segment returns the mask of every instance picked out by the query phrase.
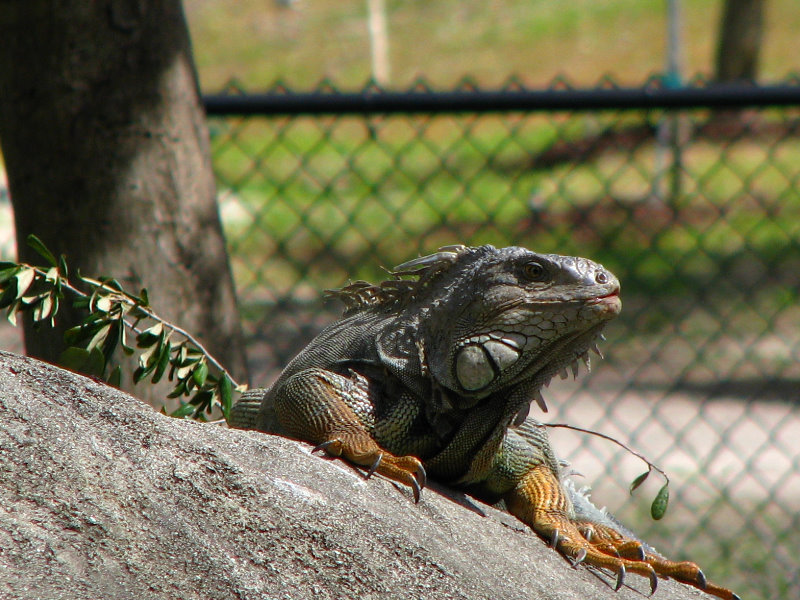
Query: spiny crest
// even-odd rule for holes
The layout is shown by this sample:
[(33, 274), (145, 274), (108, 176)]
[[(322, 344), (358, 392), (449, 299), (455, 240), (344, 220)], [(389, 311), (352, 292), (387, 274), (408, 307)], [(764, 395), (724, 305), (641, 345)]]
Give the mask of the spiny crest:
[[(459, 245), (443, 246), (435, 253), (410, 260), (395, 267), (388, 272), (393, 278), (374, 284), (364, 281), (355, 281), (340, 289), (325, 291), (326, 297), (337, 298), (345, 304), (345, 316), (373, 307), (396, 308), (416, 298), (435, 279), (450, 268), (460, 256), (474, 252), (476, 248)], [(412, 277), (404, 280), (403, 277)]]

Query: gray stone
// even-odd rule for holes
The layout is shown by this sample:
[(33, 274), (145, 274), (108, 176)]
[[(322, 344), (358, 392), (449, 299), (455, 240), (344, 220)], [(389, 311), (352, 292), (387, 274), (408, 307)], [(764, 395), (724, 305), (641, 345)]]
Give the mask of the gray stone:
[[(174, 419), (158, 414), (137, 399), (100, 383), (27, 358), (0, 352), (0, 599), (53, 599), (146, 598), (217, 599), (391, 598), (472, 599), (641, 599), (649, 593), (647, 580), (629, 574), (626, 587), (615, 593), (611, 576), (582, 567), (575, 569), (534, 534), (505, 513), (435, 485), (424, 490), (420, 504), (414, 505), (409, 490), (377, 477), (367, 482), (361, 473), (339, 461), (311, 455), (309, 445), (273, 436)], [(655, 599), (710, 598), (684, 585), (661, 581)]]

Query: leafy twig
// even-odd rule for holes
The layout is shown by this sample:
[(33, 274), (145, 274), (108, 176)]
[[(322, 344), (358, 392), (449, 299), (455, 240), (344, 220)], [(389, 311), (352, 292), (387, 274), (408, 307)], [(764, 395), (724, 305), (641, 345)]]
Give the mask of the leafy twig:
[[(49, 322), (51, 326), (67, 294), (73, 296), (73, 306), (86, 310), (87, 314), (82, 323), (68, 330), (64, 335), (68, 347), (58, 361), (69, 368), (105, 379), (115, 385), (119, 385), (122, 373), (119, 364), (111, 368), (114, 352), (120, 347), (125, 354), (132, 355), (136, 350), (128, 343), (127, 330), (135, 334), (136, 346), (140, 351), (139, 366), (132, 375), (136, 384), (149, 376), (154, 384), (164, 376), (176, 383), (168, 398), (191, 397), (171, 415), (179, 417), (191, 416), (197, 419), (205, 419), (204, 413), (211, 413), (213, 408), (218, 406), (226, 419), (232, 404), (232, 389), (243, 389), (197, 339), (183, 329), (163, 319), (150, 307), (147, 292), (144, 288), (138, 296), (126, 292), (118, 281), (111, 279), (95, 279), (78, 275), (78, 280), (89, 289), (87, 293), (69, 281), (67, 263), (62, 255), (58, 260), (36, 236), (30, 235), (27, 241), (51, 266), (41, 267), (20, 263), (0, 262), (0, 308), (7, 308), (7, 319), (16, 325), (18, 313), (30, 313), (35, 323)], [(155, 323), (146, 328), (139, 327), (142, 321)], [(181, 339), (173, 344), (173, 336)]]
[(637, 488), (643, 484), (650, 474), (654, 470), (661, 474), (665, 478), (665, 483), (659, 490), (651, 505), (651, 515), (653, 519), (658, 520), (662, 518), (666, 512), (668, 506), (669, 494), (669, 478), (666, 472), (653, 463), (644, 456), (618, 440), (608, 435), (595, 431), (563, 423), (543, 423), (544, 427), (557, 428), (563, 428), (593, 435), (614, 443), (621, 447), (644, 462), (648, 466), (648, 470), (635, 478), (630, 485), (630, 493), (632, 494)]

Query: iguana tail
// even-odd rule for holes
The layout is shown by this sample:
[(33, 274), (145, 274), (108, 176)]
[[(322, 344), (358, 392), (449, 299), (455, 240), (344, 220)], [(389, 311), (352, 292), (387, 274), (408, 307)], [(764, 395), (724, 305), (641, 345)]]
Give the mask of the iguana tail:
[(261, 430), (260, 423), (260, 415), (267, 390), (263, 388), (254, 388), (244, 392), (238, 402), (232, 407), (227, 420), (228, 426), (232, 428), (243, 429), (256, 429)]

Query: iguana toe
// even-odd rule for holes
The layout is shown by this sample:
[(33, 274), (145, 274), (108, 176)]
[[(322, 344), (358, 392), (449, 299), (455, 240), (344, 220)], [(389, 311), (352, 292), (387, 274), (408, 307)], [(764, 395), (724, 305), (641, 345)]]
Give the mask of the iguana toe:
[(383, 453), (379, 453), (375, 461), (370, 468), (366, 475), (366, 479), (368, 479), (373, 475), (380, 465), (382, 461), (383, 457)]
[(577, 568), (585, 559), (587, 555), (586, 549), (581, 549), (573, 560), (572, 563), (573, 568)]
[(323, 450), (331, 456), (340, 457), (356, 465), (367, 468), (366, 479), (376, 473), (411, 487), (415, 502), (418, 503), (426, 480), (426, 474), (421, 462), (413, 456), (395, 456), (388, 452), (384, 451), (369, 437), (359, 432), (350, 432), (346, 434), (323, 442), (314, 447), (312, 453)]

